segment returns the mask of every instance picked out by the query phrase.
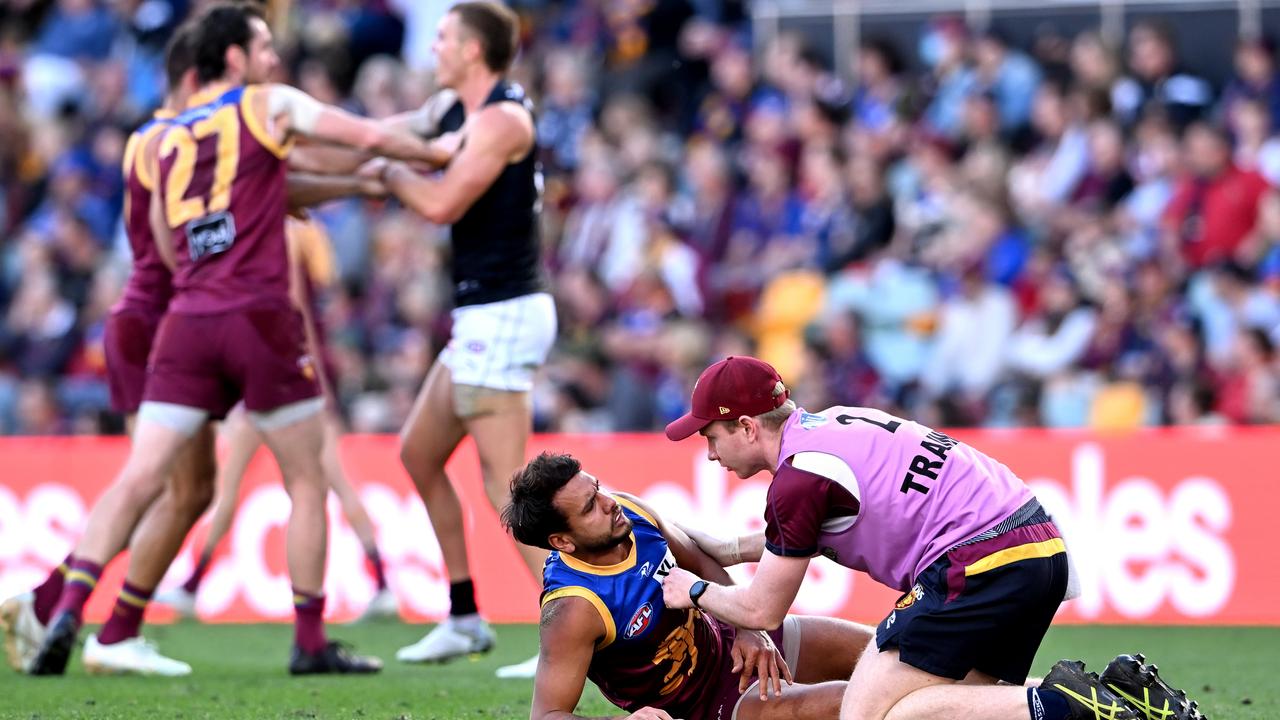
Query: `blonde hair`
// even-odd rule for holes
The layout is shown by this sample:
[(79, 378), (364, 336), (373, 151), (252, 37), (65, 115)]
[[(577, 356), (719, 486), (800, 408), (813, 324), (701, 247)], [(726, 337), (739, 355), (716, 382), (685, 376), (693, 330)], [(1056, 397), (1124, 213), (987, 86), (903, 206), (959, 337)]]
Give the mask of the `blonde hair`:
[[(756, 420), (764, 427), (772, 431), (776, 431), (783, 426), (792, 413), (796, 411), (797, 405), (793, 400), (787, 399), (783, 404), (765, 413), (755, 416)], [(772, 394), (775, 398), (787, 392), (785, 385), (779, 380), (775, 386)], [(719, 420), (714, 422), (724, 423), (727, 427), (729, 432), (734, 432), (737, 426), (737, 420)]]
[(780, 406), (766, 413), (756, 416), (757, 421), (763, 426), (771, 430), (777, 430), (781, 428), (790, 416), (797, 408), (796, 403), (792, 400), (788, 399)]

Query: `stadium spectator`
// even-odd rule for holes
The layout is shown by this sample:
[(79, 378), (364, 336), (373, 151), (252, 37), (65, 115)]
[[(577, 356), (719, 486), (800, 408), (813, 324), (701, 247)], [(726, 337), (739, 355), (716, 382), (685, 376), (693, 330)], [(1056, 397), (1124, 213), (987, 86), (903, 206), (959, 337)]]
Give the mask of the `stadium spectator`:
[(1206, 123), (1196, 123), (1187, 129), (1184, 138), (1184, 155), (1189, 173), (1179, 184), (1165, 211), (1163, 219), (1165, 248), (1168, 262), (1183, 263), (1192, 270), (1200, 269), (1212, 263), (1233, 258), (1253, 228), (1257, 218), (1258, 203), (1267, 186), (1266, 180), (1255, 171), (1241, 169), (1232, 161), (1230, 143), (1224, 131)]

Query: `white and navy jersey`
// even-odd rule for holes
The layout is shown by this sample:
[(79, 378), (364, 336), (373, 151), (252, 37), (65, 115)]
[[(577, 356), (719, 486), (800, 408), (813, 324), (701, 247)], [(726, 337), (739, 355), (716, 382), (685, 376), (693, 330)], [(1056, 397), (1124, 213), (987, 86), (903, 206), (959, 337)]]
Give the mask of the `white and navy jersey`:
[[(452, 270), (455, 306), (492, 303), (538, 292), (543, 289), (539, 259), (538, 220), (542, 184), (540, 167), (536, 161), (536, 139), (527, 154), (517, 162), (508, 164), (485, 192), (451, 228)], [(500, 80), (485, 102), (485, 106), (508, 101), (519, 104), (533, 116), (533, 105), (519, 85)], [(460, 130), (467, 118), (462, 101), (457, 101), (440, 119), (439, 132)]]

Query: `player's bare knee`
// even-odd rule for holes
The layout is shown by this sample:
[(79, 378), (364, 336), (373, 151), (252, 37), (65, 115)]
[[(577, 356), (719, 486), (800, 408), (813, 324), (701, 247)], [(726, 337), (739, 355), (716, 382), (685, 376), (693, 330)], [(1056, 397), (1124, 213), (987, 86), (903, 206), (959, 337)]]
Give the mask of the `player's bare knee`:
[(167, 464), (158, 456), (135, 453), (130, 456), (117, 481), (118, 490), (125, 495), (128, 502), (144, 507), (155, 501), (166, 487), (166, 476)]
[(322, 507), (327, 499), (328, 487), (322, 473), (313, 471), (302, 471), (283, 474), (286, 493), (290, 496), (291, 502), (296, 506), (300, 504), (317, 504)]

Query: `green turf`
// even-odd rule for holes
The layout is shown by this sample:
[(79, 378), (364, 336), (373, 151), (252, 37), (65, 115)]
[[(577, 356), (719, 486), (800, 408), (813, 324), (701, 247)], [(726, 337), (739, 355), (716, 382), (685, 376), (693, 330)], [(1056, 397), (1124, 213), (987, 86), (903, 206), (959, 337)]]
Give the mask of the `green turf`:
[[(30, 678), (0, 671), (0, 718), (42, 719), (63, 718), (142, 718), (146, 720), (217, 718), (339, 719), (528, 718), (530, 682), (494, 680), (493, 670), (500, 665), (523, 660), (535, 652), (536, 638), (534, 626), (500, 626), (498, 650), (480, 659), (441, 666), (406, 666), (392, 660), (396, 648), (416, 640), (425, 628), (391, 624), (335, 628), (331, 634), (390, 661), (381, 676), (341, 678), (289, 678), (285, 672), (285, 657), (292, 630), (288, 625), (202, 625), (189, 623), (149, 628), (150, 635), (168, 654), (191, 662), (196, 673), (188, 679), (86, 677), (76, 657), (66, 678)], [(1058, 657), (1077, 657), (1098, 671), (1116, 651), (1143, 650), (1161, 666), (1163, 675), (1198, 698), (1212, 720), (1273, 720), (1280, 717), (1280, 686), (1274, 673), (1280, 669), (1280, 628), (1061, 627), (1051, 631), (1034, 668), (1041, 675)], [(587, 715), (613, 714), (612, 708), (592, 689), (579, 710)]]

